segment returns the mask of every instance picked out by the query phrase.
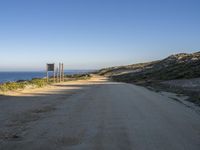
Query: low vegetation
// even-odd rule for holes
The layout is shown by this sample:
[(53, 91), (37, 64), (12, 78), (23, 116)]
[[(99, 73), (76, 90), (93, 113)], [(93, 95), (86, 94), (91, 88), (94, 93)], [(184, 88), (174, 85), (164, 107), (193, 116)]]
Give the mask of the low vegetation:
[(7, 82), (0, 85), (0, 91), (4, 91), (3, 92), (7, 91), (11, 91), (19, 89), (23, 89), (27, 87), (27, 86), (31, 86), (37, 88), (43, 87), (53, 82), (51, 80), (48, 82), (47, 83), (46, 79), (33, 79), (29, 81), (25, 81), (11, 82)]
[[(1, 84), (0, 85), (0, 91), (4, 92), (9, 91), (14, 91), (20, 89), (24, 89), (28, 87), (36, 88), (40, 88), (51, 84), (53, 83), (53, 78), (50, 78), (48, 82), (47, 81), (46, 79), (36, 78), (31, 80), (25, 81), (9, 82), (8, 82)], [(78, 75), (74, 74), (76, 75), (66, 75), (65, 77), (65, 81), (78, 80), (82, 80), (89, 79), (91, 76), (88, 74), (79, 74), (81, 75), (77, 74)]]
[(92, 76), (89, 74), (74, 74), (72, 75), (65, 75), (65, 79), (66, 81), (73, 80), (86, 80), (90, 78)]
[(115, 67), (103, 69), (99, 71), (99, 74), (102, 75), (110, 76), (113, 80), (117, 81), (128, 82), (135, 82), (133, 83), (140, 82), (161, 81), (165, 80), (184, 79), (196, 78), (200, 77), (200, 69), (199, 71), (200, 65), (200, 52), (196, 52), (198, 53), (188, 54), (182, 53), (180, 54), (172, 55), (162, 60), (152, 62), (136, 64), (125, 66)]

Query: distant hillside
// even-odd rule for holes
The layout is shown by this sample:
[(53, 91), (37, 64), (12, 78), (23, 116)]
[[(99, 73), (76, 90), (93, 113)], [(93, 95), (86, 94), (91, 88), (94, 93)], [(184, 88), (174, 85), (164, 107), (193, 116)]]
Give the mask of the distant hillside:
[(174, 55), (172, 55), (162, 60), (145, 63), (135, 64), (126, 66), (114, 67), (103, 69), (98, 72), (100, 73), (98, 74), (112, 77), (112, 79), (116, 81), (129, 82), (143, 82), (160, 81), (167, 80), (182, 79), (195, 78), (200, 77), (200, 52), (196, 52), (198, 53), (186, 54), (188, 53), (182, 53)]
[(151, 66), (158, 62), (159, 61), (153, 61), (155, 62), (141, 63), (135, 64), (124, 66), (112, 67), (103, 69), (98, 72), (100, 73), (98, 74), (107, 76), (120, 75), (130, 73), (140, 72), (142, 70), (149, 68), (153, 67)]

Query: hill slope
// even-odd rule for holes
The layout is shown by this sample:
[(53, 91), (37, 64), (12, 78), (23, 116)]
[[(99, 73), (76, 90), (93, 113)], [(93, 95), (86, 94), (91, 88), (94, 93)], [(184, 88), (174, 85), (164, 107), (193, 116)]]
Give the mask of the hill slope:
[(170, 56), (162, 60), (145, 63), (135, 64), (126, 66), (114, 67), (100, 70), (99, 73), (100, 75), (109, 76), (112, 80), (116, 81), (123, 82), (138, 84), (146, 86), (152, 88), (157, 91), (166, 91), (173, 92), (189, 96), (188, 100), (200, 105), (200, 52), (192, 53), (193, 54), (182, 53)]
[(196, 52), (198, 53), (186, 54), (188, 53), (182, 53), (174, 55), (172, 55), (162, 60), (152, 62), (136, 64), (126, 66), (114, 67), (100, 70), (98, 74), (103, 75), (109, 76), (113, 79), (117, 81), (130, 82), (142, 82), (161, 81), (165, 80), (182, 79), (195, 78), (200, 77), (200, 52)]

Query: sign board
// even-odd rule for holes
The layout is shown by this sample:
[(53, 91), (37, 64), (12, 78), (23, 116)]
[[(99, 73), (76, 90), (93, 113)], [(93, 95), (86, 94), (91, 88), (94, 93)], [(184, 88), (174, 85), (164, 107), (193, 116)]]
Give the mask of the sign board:
[(57, 67), (55, 71), (55, 64), (54, 63), (50, 64), (46, 64), (46, 78), (48, 83), (50, 78), (51, 81), (52, 77), (51, 75), (49, 79), (49, 72), (53, 71), (53, 80), (55, 83), (56, 79), (55, 77), (57, 76), (57, 82), (65, 81), (64, 80), (64, 64), (59, 63), (59, 68)]
[(55, 65), (53, 64), (47, 64), (47, 71), (54, 71)]

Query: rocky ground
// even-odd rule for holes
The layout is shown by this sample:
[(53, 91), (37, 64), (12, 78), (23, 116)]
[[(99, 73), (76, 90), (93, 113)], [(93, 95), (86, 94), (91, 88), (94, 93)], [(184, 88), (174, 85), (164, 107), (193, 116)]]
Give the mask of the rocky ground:
[[(161, 82), (160, 86), (161, 86), (163, 90), (165, 90), (181, 94), (189, 96), (188, 99), (188, 100), (193, 102), (198, 105), (200, 105), (200, 78), (196, 78), (192, 79), (187, 79), (173, 80)], [(166, 89), (163, 89), (164, 88)]]
[(183, 88), (194, 91), (199, 91), (200, 89), (200, 78), (197, 78), (193, 79), (186, 79), (174, 80), (166, 81), (162, 82), (162, 83), (170, 86)]

